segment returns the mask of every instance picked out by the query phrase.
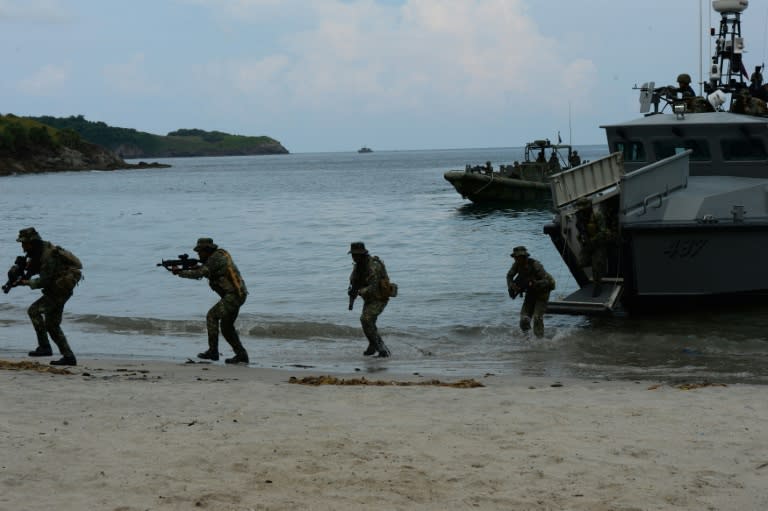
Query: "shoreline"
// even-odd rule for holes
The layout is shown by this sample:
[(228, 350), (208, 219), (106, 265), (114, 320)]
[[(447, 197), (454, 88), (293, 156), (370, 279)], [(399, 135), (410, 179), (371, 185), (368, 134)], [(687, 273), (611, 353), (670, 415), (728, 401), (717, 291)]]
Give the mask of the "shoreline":
[[(647, 381), (600, 381), (535, 377), (489, 376), (476, 379), (485, 387), (299, 385), (288, 383), (289, 376), (319, 376), (318, 372), (217, 365), (119, 360), (85, 359), (66, 376), (34, 371), (0, 370), (0, 397), (7, 423), (0, 425), (3, 475), (0, 509), (105, 509), (119, 511), (205, 509), (218, 510), (497, 509), (631, 511), (652, 509), (709, 510), (765, 509), (768, 504), (763, 482), (768, 471), (768, 415), (763, 386), (744, 384), (683, 388)], [(366, 374), (366, 379), (424, 381), (429, 375)], [(359, 378), (361, 373), (335, 375)]]
[[(294, 362), (272, 362), (257, 360), (247, 365), (230, 366), (223, 361), (226, 356), (217, 361), (198, 360), (192, 348), (189, 355), (181, 356), (106, 354), (95, 355), (89, 354), (80, 355), (76, 353), (78, 365), (70, 368), (75, 373), (80, 373), (86, 364), (97, 365), (104, 369), (123, 367), (150, 366), (156, 371), (166, 367), (189, 366), (216, 371), (237, 368), (278, 375), (287, 382), (290, 377), (320, 376), (324, 375), (342, 378), (365, 378), (372, 380), (422, 381), (433, 379), (445, 381), (454, 381), (469, 379), (507, 384), (527, 384), (534, 385), (574, 383), (591, 384), (609, 383), (641, 385), (659, 385), (671, 387), (698, 386), (726, 386), (743, 385), (767, 388), (768, 382), (740, 379), (732, 374), (706, 374), (702, 375), (664, 374), (662, 370), (655, 368), (644, 373), (643, 368), (634, 368), (622, 375), (589, 375), (565, 373), (549, 374), (527, 374), (519, 369), (513, 371), (503, 370), (496, 371), (493, 366), (483, 367), (458, 367), (446, 368), (415, 364), (409, 359), (366, 357), (335, 360), (331, 365), (326, 361), (317, 362), (298, 360)], [(57, 352), (51, 357), (28, 357), (25, 350), (0, 352), (0, 361), (39, 363), (47, 367), (50, 361), (61, 357)]]

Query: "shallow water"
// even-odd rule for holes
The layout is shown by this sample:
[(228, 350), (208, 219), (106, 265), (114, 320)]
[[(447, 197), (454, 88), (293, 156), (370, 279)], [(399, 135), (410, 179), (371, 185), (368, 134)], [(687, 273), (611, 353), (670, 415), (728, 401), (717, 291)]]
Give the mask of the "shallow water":
[[(175, 278), (155, 263), (191, 251), (197, 237), (210, 236), (233, 255), (251, 291), (237, 324), (254, 366), (346, 371), (352, 370), (474, 375), (489, 373), (598, 378), (713, 379), (720, 381), (768, 382), (767, 307), (756, 307), (650, 318), (600, 319), (547, 315), (544, 340), (533, 339), (516, 329), (520, 301), (507, 297), (505, 278), (513, 245), (525, 244), (557, 280), (556, 298), (574, 289), (576, 285), (541, 228), (553, 217), (545, 204), (503, 209), (476, 206), (461, 198), (442, 177), (443, 171), (490, 160), (496, 165), (522, 158), (522, 148), (358, 153), (323, 153), (252, 157), (170, 159), (173, 168), (114, 172), (74, 172), (2, 178), (1, 259), (9, 265), (21, 251), (15, 240), (18, 229), (35, 225), (45, 238), (71, 250), (83, 260), (85, 279), (67, 305), (63, 327), (78, 357), (133, 357), (182, 361), (205, 348), (204, 314), (217, 299), (206, 283)], [(394, 356), (389, 360), (364, 359), (361, 354), (366, 345), (358, 320), (361, 305), (348, 312), (346, 290), (351, 261), (347, 253), (350, 241), (363, 240), (371, 252), (381, 257), (400, 290), (378, 322)], [(19, 287), (0, 299), (0, 356), (21, 356), (36, 345), (25, 310), (39, 292)], [(604, 155), (603, 147), (578, 148), (585, 159)], [(229, 348), (222, 339), (221, 351), (229, 357)]]

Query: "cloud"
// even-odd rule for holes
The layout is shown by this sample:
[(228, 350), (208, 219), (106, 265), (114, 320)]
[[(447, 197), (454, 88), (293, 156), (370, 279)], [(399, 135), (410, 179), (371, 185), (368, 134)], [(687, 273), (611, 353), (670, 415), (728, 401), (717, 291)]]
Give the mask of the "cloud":
[(273, 23), (275, 18), (284, 17), (288, 18), (300, 14), (305, 5), (312, 0), (175, 0), (180, 4), (198, 6), (208, 8), (213, 16), (220, 19), (239, 24), (246, 23)]
[(19, 81), (16, 88), (21, 92), (30, 95), (44, 96), (56, 94), (70, 79), (70, 69), (66, 66), (48, 64), (44, 66), (29, 76)]
[(0, 0), (0, 22), (15, 22), (22, 21), (44, 23), (59, 23), (68, 21), (70, 17), (68, 12), (59, 0)]
[(159, 93), (163, 90), (156, 82), (149, 78), (145, 69), (145, 57), (143, 53), (139, 53), (133, 55), (129, 60), (125, 62), (106, 65), (103, 69), (103, 76), (108, 85), (115, 91), (123, 94), (136, 95), (147, 95)]
[[(571, 60), (555, 40), (542, 35), (534, 21), (527, 17), (523, 0), (408, 0), (399, 5), (377, 3), (373, 0), (315, 2), (307, 0), (288, 0), (288, 9), (313, 20), (310, 26), (283, 36), (272, 52), (257, 59), (227, 62), (225, 71), (234, 87), (243, 94), (256, 90), (265, 98), (281, 98), (282, 102), (265, 104), (283, 108), (287, 105), (318, 111), (330, 108), (342, 101), (353, 108), (368, 112), (425, 111), (441, 108), (455, 110), (495, 111), (501, 108), (528, 108), (533, 103), (560, 110), (571, 101), (586, 101), (595, 76), (593, 63), (586, 59)], [(271, 0), (252, 1), (193, 0), (198, 3), (238, 16), (238, 22), (256, 19), (259, 11), (276, 8)]]

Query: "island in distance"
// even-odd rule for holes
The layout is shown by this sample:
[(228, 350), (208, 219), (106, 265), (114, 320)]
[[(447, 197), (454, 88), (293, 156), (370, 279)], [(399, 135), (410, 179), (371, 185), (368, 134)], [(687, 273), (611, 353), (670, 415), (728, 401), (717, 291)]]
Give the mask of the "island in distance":
[(122, 158), (135, 159), (144, 158), (257, 155), (289, 154), (289, 152), (279, 141), (266, 136), (251, 136), (235, 135), (217, 131), (206, 131), (199, 129), (181, 129), (170, 132), (166, 135), (157, 135), (128, 128), (112, 127), (102, 122), (86, 120), (82, 115), (58, 118), (49, 116), (33, 117), (28, 118), (60, 130), (70, 129), (77, 133), (85, 140), (109, 149)]
[(217, 156), (273, 154), (288, 154), (287, 150), (277, 141), (268, 137), (249, 137), (194, 129), (171, 132), (166, 136), (155, 135), (131, 129), (111, 127), (104, 123), (87, 121), (81, 115), (66, 118), (42, 117), (18, 117), (12, 114), (0, 115), (0, 175), (43, 172), (82, 170), (108, 170), (169, 167), (170, 165), (154, 162), (127, 163), (124, 158), (135, 159), (155, 157)]

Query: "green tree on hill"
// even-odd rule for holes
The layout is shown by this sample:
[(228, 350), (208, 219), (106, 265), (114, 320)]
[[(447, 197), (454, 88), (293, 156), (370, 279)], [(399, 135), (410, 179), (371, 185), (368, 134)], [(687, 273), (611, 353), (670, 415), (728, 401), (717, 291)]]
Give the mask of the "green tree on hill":
[(277, 141), (265, 136), (257, 137), (234, 135), (218, 131), (207, 131), (199, 129), (181, 129), (169, 132), (166, 136), (156, 135), (127, 128), (112, 127), (102, 122), (89, 121), (80, 115), (63, 118), (47, 116), (29, 118), (60, 130), (70, 129), (79, 134), (83, 140), (105, 147), (125, 157), (221, 156), (232, 155), (267, 154), (285, 154), (289, 152)]

